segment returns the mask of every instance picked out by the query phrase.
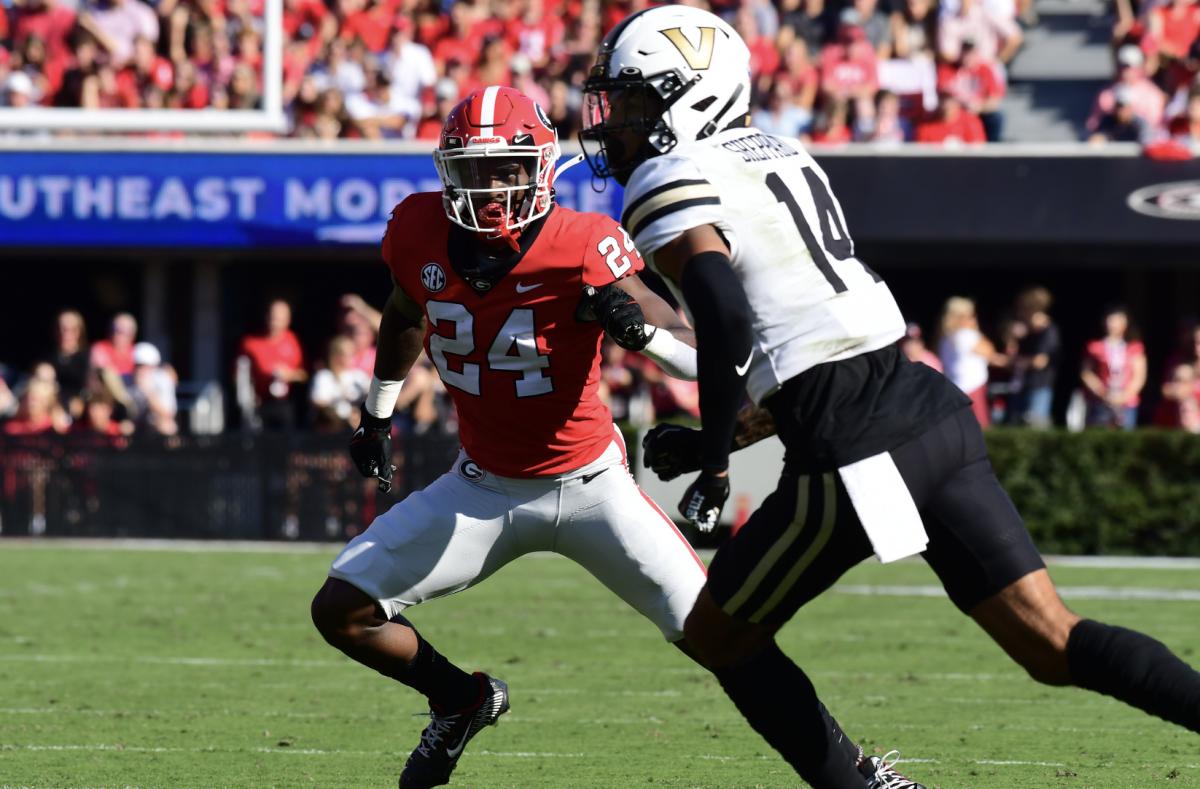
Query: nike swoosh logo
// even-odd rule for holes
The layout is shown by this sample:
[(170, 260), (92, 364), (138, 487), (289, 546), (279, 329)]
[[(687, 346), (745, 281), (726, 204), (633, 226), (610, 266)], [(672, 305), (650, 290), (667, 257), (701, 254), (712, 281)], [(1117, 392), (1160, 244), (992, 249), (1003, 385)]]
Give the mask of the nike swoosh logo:
[(609, 469), (605, 468), (593, 473), (585, 475), (581, 477), (583, 484), (587, 484)]
[(753, 356), (753, 350), (752, 350), (742, 365), (735, 365), (735, 371), (738, 377), (744, 376), (750, 367)]
[(471, 726), (468, 726), (466, 731), (461, 739), (454, 748), (447, 748), (447, 756), (452, 760), (458, 758), (463, 751), (471, 730)]
[(525, 293), (537, 288), (541, 287), (543, 283), (537, 283), (529, 285), (523, 285), (522, 283), (518, 282), (515, 287), (517, 293)]

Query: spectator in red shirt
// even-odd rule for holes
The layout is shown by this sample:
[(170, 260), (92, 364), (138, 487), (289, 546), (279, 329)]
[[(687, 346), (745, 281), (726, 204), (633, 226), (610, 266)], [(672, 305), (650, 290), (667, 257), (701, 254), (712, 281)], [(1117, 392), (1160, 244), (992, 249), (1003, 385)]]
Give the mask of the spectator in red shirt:
[(874, 97), (878, 87), (876, 54), (859, 23), (858, 13), (852, 8), (846, 8), (841, 15), (837, 42), (826, 46), (821, 55), (822, 91), (828, 101), (843, 100), (854, 103), (856, 116), (866, 118), (873, 114)]
[(3, 424), (3, 432), (7, 435), (35, 435), (47, 433), (64, 433), (69, 427), (69, 419), (57, 401), (56, 386), (53, 380), (35, 374), (29, 381), (24, 392), (20, 398), (16, 414), (9, 420)]
[(134, 43), (134, 59), (117, 74), (117, 85), (123, 107), (142, 107), (144, 94), (149, 87), (153, 86), (162, 91), (169, 90), (174, 80), (174, 70), (169, 60), (158, 55), (152, 42), (145, 38), (140, 38)]
[(978, 117), (963, 108), (959, 100), (951, 94), (942, 94), (939, 113), (935, 118), (919, 124), (916, 131), (915, 140), (920, 143), (943, 144), (973, 144), (986, 142), (986, 134), (982, 123)]
[(347, 42), (357, 39), (361, 40), (371, 52), (378, 54), (383, 52), (387, 47), (395, 14), (395, 5), (389, 0), (380, 0), (376, 3), (365, 0), (338, 0), (338, 8), (341, 18), (340, 37)]
[(988, 141), (999, 141), (1002, 133), (1002, 115), (1000, 111), (1000, 103), (1006, 92), (1005, 83), (998, 78), (995, 65), (984, 60), (971, 39), (962, 41), (960, 59), (955, 63), (942, 63), (938, 68), (938, 88), (954, 95), (969, 112), (979, 116), (984, 125)]
[(12, 33), (14, 48), (21, 48), (29, 37), (36, 36), (45, 42), (48, 61), (56, 63), (65, 64), (69, 57), (71, 48), (69, 38), (75, 27), (76, 15), (72, 9), (58, 4), (55, 0), (19, 0), (14, 4)]
[(112, 319), (109, 338), (95, 342), (91, 347), (90, 362), (93, 369), (101, 371), (110, 371), (117, 376), (128, 379), (132, 376), (134, 369), (133, 349), (137, 335), (137, 321), (130, 313), (119, 313)]
[[(812, 61), (808, 47), (803, 38), (792, 38), (783, 50), (783, 62), (780, 70), (775, 76), (775, 82), (787, 81), (793, 98), (793, 103), (811, 117), (816, 101), (820, 84), (820, 75), (816, 66)], [(781, 39), (789, 35), (790, 28), (782, 28)]]
[(436, 63), (445, 64), (452, 60), (462, 63), (474, 63), (481, 49), (482, 37), (478, 35), (474, 11), (470, 5), (462, 0), (458, 0), (451, 7), (449, 17), (449, 29), (433, 48), (433, 55)]
[(1171, 371), (1169, 377), (1162, 387), (1163, 398), (1156, 413), (1154, 423), (1159, 427), (1178, 429), (1195, 434), (1200, 433), (1200, 385), (1195, 366), (1187, 364), (1178, 364)]
[(1148, 21), (1149, 34), (1156, 42), (1160, 58), (1181, 60), (1187, 57), (1192, 44), (1200, 34), (1200, 4), (1193, 0), (1171, 0), (1169, 3), (1157, 6), (1149, 12)]
[(282, 23), (283, 29), (288, 39), (294, 39), (301, 35), (301, 29), (308, 25), (307, 35), (302, 38), (316, 37), (327, 42), (335, 35), (337, 28), (336, 22), (325, 3), (320, 0), (284, 0)]
[(1087, 343), (1081, 375), (1087, 406), (1086, 422), (1088, 426), (1116, 427), (1127, 430), (1136, 427), (1140, 394), (1146, 383), (1147, 370), (1145, 347), (1131, 329), (1127, 309), (1115, 307), (1108, 310), (1104, 317), (1105, 337)]
[(171, 90), (166, 94), (166, 103), (169, 108), (176, 109), (200, 109), (208, 106), (210, 101), (210, 94), (208, 89), (203, 83), (199, 81), (196, 66), (190, 61), (184, 60), (178, 62), (175, 67), (174, 84)]
[[(258, 419), (265, 430), (286, 430), (294, 427), (296, 411), (291, 395), (293, 385), (306, 381), (308, 377), (304, 364), (303, 353), (298, 340), (290, 328), (292, 314), (290, 304), (278, 299), (271, 302), (267, 312), (265, 333), (258, 335), (248, 335), (242, 339), (239, 354), (239, 367), (246, 366), (240, 359), (246, 359)], [(239, 401), (243, 401), (246, 395), (239, 393)], [(239, 387), (247, 383), (239, 380)]]
[(88, 393), (82, 417), (71, 425), (70, 433), (77, 435), (92, 436), (100, 436), (110, 439), (118, 439), (132, 434), (136, 428), (131, 420), (119, 420), (115, 418), (115, 402), (106, 391), (95, 389)]
[(560, 49), (565, 36), (565, 24), (559, 15), (552, 13), (545, 13), (542, 0), (526, 0), (524, 13), (507, 27), (508, 42), (511, 48), (527, 56), (535, 70), (547, 69), (556, 52)]
[(772, 75), (777, 71), (780, 61), (779, 52), (773, 39), (760, 33), (758, 22), (752, 6), (744, 4), (737, 13), (735, 20), (735, 28), (742, 37), (750, 52), (751, 83), (761, 92), (769, 89)]

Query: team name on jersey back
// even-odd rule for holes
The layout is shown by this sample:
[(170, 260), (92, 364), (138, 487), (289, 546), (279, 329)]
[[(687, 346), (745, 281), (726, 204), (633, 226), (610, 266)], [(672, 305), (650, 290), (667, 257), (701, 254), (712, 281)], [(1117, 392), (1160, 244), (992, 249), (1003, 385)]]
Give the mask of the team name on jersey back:
[(721, 147), (728, 151), (741, 154), (743, 162), (754, 162), (772, 159), (786, 158), (799, 155), (799, 151), (780, 138), (761, 133), (740, 137), (721, 143)]

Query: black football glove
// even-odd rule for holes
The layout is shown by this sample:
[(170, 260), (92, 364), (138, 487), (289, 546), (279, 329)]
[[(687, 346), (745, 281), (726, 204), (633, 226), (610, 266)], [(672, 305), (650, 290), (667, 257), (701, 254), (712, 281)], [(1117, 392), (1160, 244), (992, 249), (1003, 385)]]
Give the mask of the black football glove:
[(631, 351), (641, 351), (653, 335), (653, 331), (647, 334), (643, 311), (634, 298), (613, 283), (601, 287), (585, 286), (579, 309), (577, 313), (581, 320), (595, 320), (599, 322), (607, 334), (621, 347)]
[(702, 533), (708, 533), (714, 530), (720, 520), (721, 511), (730, 493), (729, 479), (727, 474), (719, 476), (708, 470), (702, 472), (693, 483), (689, 486), (679, 504), (679, 512)]
[(351, 456), (360, 473), (365, 477), (374, 477), (378, 479), (378, 487), (381, 492), (386, 493), (390, 491), (395, 466), (390, 463), (391, 443), (391, 420), (378, 418), (368, 412), (364, 404), (360, 410), (361, 416), (360, 425), (351, 438), (349, 446)]
[(662, 481), (668, 481), (686, 473), (700, 470), (701, 439), (701, 430), (665, 423), (656, 426), (647, 433), (642, 442), (644, 466), (651, 469)]

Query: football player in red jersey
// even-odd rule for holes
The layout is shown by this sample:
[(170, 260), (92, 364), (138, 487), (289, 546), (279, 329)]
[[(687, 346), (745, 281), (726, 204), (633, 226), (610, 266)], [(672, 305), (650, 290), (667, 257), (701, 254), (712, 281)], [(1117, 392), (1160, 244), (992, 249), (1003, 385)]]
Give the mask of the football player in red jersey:
[(696, 377), (693, 333), (637, 277), (644, 264), (628, 234), (611, 218), (555, 206), (552, 189), (559, 152), (557, 135), (540, 106), (514, 89), (492, 86), (472, 94), (449, 114), (434, 157), (444, 190), (412, 195), (394, 209), (382, 246), (395, 286), (384, 310), (374, 380), (350, 449), (360, 472), (390, 484), (390, 419), (402, 379), (424, 348), (456, 403), (463, 451), (449, 472), (393, 507), (345, 547), (313, 602), (313, 622), (328, 641), (355, 660), (428, 696), (433, 717), (400, 775), (402, 789), (446, 784), (468, 740), (508, 709), (508, 688), (501, 680), (463, 671), (437, 652), (401, 614), (410, 606), (470, 587), (522, 554), (549, 549), (573, 559), (659, 627), (669, 641), (680, 643), (686, 616), (705, 580), (705, 568), (672, 523), (639, 489), (626, 468), (624, 445), (599, 394), (601, 340), (605, 331), (625, 348), (644, 351), (675, 376)]

